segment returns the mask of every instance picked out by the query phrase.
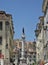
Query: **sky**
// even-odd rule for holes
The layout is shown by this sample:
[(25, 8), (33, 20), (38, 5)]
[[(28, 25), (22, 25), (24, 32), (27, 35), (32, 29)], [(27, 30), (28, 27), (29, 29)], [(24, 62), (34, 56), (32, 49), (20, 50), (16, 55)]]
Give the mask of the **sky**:
[(24, 27), (26, 39), (28, 41), (35, 41), (33, 40), (37, 37), (35, 37), (35, 32), (34, 32), (36, 28), (36, 25), (39, 21), (39, 17), (43, 15), (42, 8), (43, 0), (0, 0), (0, 10), (2, 10), (6, 12), (7, 13), (12, 14), (13, 21), (14, 27), (14, 31), (15, 31), (14, 35), (14, 39), (21, 39), (22, 31), (23, 26)]

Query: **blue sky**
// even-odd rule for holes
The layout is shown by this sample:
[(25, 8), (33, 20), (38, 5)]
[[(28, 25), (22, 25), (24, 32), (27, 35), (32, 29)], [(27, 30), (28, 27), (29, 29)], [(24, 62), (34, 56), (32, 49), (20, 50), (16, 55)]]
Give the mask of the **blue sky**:
[(20, 39), (22, 34), (22, 28), (24, 27), (25, 30), (26, 40), (31, 41), (33, 41), (35, 38), (35, 34), (34, 30), (36, 29), (36, 25), (39, 21), (38, 17), (39, 19), (39, 16), (42, 16), (43, 15), (42, 10), (42, 6), (43, 0), (0, 0), (0, 10), (3, 10), (10, 14), (12, 14), (14, 26), (15, 35), (14, 33), (14, 39)]

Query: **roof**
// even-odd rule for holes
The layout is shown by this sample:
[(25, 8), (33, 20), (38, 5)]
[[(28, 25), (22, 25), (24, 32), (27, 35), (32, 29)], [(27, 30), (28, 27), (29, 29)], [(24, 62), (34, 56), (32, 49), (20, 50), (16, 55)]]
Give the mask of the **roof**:
[(0, 11), (0, 14), (5, 14), (8, 18), (10, 15), (12, 19), (12, 15), (10, 14), (8, 14), (4, 11)]

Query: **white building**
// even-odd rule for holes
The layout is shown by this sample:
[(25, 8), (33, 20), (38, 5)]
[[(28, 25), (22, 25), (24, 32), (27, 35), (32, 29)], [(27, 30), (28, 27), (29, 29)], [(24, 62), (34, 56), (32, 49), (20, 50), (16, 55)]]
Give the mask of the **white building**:
[(43, 7), (42, 8), (44, 15), (44, 58), (45, 62), (48, 62), (48, 0), (44, 0), (43, 3)]
[(44, 42), (43, 38), (43, 34), (44, 30), (43, 30), (44, 18), (42, 15), (40, 18), (39, 16), (40, 21), (37, 25), (37, 27), (35, 31), (36, 39), (36, 61), (39, 62), (43, 60), (44, 59), (43, 52), (43, 42), (44, 44), (43, 40)]
[(9, 13), (8, 15), (5, 11), (0, 11), (0, 60), (3, 56), (3, 59), (9, 63), (10, 63), (10, 59), (12, 55), (12, 50), (13, 46), (12, 48), (13, 44), (13, 32), (14, 34), (13, 25), (12, 17)]
[(36, 38), (36, 47), (37, 57), (36, 55), (37, 62), (41, 61), (44, 62), (48, 62), (48, 0), (43, 0), (42, 10), (44, 14), (43, 18), (41, 15), (40, 20), (40, 21), (37, 25), (37, 29), (35, 30)]

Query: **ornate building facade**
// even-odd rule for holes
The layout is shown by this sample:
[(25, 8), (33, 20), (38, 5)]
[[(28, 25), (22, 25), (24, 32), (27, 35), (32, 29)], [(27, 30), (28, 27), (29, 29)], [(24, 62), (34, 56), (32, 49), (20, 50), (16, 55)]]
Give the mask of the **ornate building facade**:
[(36, 51), (37, 53), (36, 58), (37, 62), (42, 61), (42, 65), (43, 63), (47, 63), (48, 61), (48, 0), (43, 0), (42, 10), (44, 14), (42, 18), (42, 16), (38, 18), (40, 19), (39, 25), (37, 25), (37, 29), (35, 30), (36, 40)]
[(13, 45), (13, 38), (14, 30), (13, 26), (12, 15), (10, 14), (8, 14), (4, 11), (0, 11), (0, 58), (1, 58), (5, 59), (3, 60), (7, 62), (4, 63), (8, 63), (6, 64), (10, 63), (10, 59), (12, 55)]
[(42, 9), (44, 14), (44, 58), (45, 62), (48, 62), (48, 0), (44, 0), (43, 3)]

